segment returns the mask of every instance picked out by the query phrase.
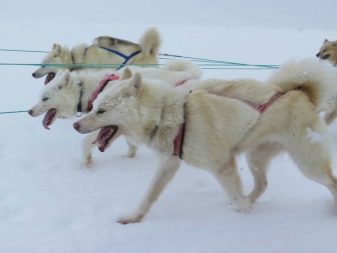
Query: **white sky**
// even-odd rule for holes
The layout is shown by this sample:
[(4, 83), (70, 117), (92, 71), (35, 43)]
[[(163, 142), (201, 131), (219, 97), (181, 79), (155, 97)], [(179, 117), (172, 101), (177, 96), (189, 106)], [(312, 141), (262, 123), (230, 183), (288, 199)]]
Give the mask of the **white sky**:
[(155, 0), (125, 1), (101, 0), (94, 1), (90, 0), (73, 1), (27, 0), (0, 0), (0, 21), (11, 22), (65, 22), (91, 23), (132, 24), (157, 25), (179, 24), (186, 25), (203, 25), (239, 27), (243, 26), (258, 27), (292, 28), (303, 29), (326, 29), (337, 30), (337, 0), (324, 0), (320, 1), (310, 0), (284, 0), (280, 1), (262, 0), (215, 0), (211, 1), (199, 0), (173, 0), (165, 1)]

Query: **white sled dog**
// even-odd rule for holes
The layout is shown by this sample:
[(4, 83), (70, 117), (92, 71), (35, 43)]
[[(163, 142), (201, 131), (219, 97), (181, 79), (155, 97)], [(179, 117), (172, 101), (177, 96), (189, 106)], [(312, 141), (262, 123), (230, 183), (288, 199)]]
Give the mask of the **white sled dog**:
[[(142, 79), (141, 75), (136, 74), (129, 78), (121, 81), (120, 85), (107, 89), (98, 97), (94, 109), (86, 116), (74, 124), (74, 128), (81, 133), (87, 133), (101, 129), (96, 141), (104, 146), (119, 128), (134, 143), (145, 144), (156, 151), (160, 158), (158, 171), (148, 192), (136, 211), (131, 215), (118, 220), (123, 224), (141, 222), (167, 184), (172, 179), (179, 167), (182, 159), (189, 164), (210, 171), (217, 179), (238, 211), (245, 211), (251, 209), (251, 204), (262, 194), (266, 186), (266, 171), (268, 163), (275, 154), (281, 150), (287, 151), (304, 174), (309, 178), (327, 187), (337, 202), (337, 179), (332, 173), (329, 148), (327, 144), (326, 126), (316, 112), (337, 81), (337, 74), (335, 70), (313, 59), (306, 59), (285, 64), (265, 83), (249, 79), (227, 81), (223, 80), (208, 80), (200, 82), (191, 94), (184, 89), (173, 89), (168, 86), (160, 87)], [(249, 164), (255, 178), (255, 188), (248, 198), (244, 195), (235, 162), (235, 155), (247, 151)]]
[(49, 64), (111, 64), (116, 65), (116, 70), (127, 64), (158, 64), (158, 52), (160, 45), (160, 36), (158, 32), (155, 28), (149, 28), (143, 34), (138, 44), (121, 39), (104, 36), (95, 38), (92, 45), (81, 44), (69, 49), (58, 44), (54, 44), (51, 50), (42, 61), (42, 66), (35, 71), (32, 75), (35, 78), (40, 78), (46, 75), (45, 84), (52, 80), (60, 67), (56, 66), (49, 66)]
[[(97, 70), (99, 71), (87, 70), (75, 71), (63, 70), (59, 70), (56, 74), (55, 78), (47, 85), (43, 86), (39, 100), (28, 112), (31, 116), (35, 117), (45, 113), (43, 120), (43, 126), (47, 129), (55, 122), (56, 118), (69, 118), (74, 116), (78, 113), (80, 114), (90, 112), (93, 101), (99, 93), (105, 88), (103, 85), (114, 85), (119, 78), (125, 71), (122, 69), (118, 71)], [(159, 85), (164, 85), (177, 86), (192, 80), (199, 80), (202, 72), (198, 66), (188, 61), (172, 61), (160, 68), (142, 68), (134, 66), (127, 67), (126, 73), (140, 73), (144, 79), (151, 79)], [(90, 165), (92, 161), (91, 150), (94, 147), (93, 143), (97, 137), (95, 133), (86, 137), (83, 143), (83, 153), (85, 164)], [(127, 156), (132, 158), (136, 153), (136, 146), (129, 143), (129, 150)], [(119, 131), (115, 134), (115, 138), (121, 135)], [(104, 151), (105, 147), (101, 146), (101, 151)], [(103, 82), (99, 83), (103, 78)]]

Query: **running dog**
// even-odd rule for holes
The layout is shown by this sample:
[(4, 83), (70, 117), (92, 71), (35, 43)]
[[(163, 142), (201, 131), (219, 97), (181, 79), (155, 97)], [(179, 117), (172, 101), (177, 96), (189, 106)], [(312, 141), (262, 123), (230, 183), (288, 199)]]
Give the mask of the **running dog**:
[[(57, 72), (61, 67), (52, 65), (63, 64), (110, 64), (115, 65), (116, 70), (127, 64), (158, 64), (158, 52), (160, 45), (160, 36), (158, 32), (155, 28), (150, 28), (145, 31), (138, 44), (128, 41), (116, 38), (105, 36), (95, 38), (92, 45), (81, 44), (69, 49), (58, 44), (54, 44), (50, 52), (42, 61), (42, 66), (35, 71), (32, 75), (35, 78), (40, 78), (46, 75), (45, 84), (52, 80)], [(76, 66), (73, 68), (65, 66), (71, 70), (80, 68), (82, 66)]]
[(337, 64), (337, 41), (330, 41), (326, 39), (325, 39), (319, 51), (315, 56), (323, 60), (327, 60), (331, 62), (332, 64), (336, 66)]
[[(97, 139), (99, 145), (106, 145), (116, 132), (120, 131), (134, 143), (146, 145), (156, 151), (160, 159), (158, 171), (148, 192), (136, 211), (132, 215), (121, 218), (118, 222), (124, 224), (139, 222), (143, 219), (168, 183), (174, 176), (183, 160), (190, 165), (208, 170), (214, 175), (223, 188), (238, 211), (250, 211), (251, 205), (264, 191), (267, 183), (266, 172), (269, 162), (275, 154), (283, 150), (288, 152), (305, 176), (328, 188), (337, 203), (337, 179), (332, 172), (329, 146), (327, 142), (326, 126), (317, 113), (337, 81), (337, 72), (332, 67), (313, 59), (305, 59), (284, 64), (270, 78), (266, 83), (250, 79), (226, 81), (213, 79), (197, 83), (191, 93), (184, 89), (173, 89), (168, 85), (160, 87), (142, 78), (141, 74), (127, 75), (119, 84), (104, 91), (97, 99), (94, 109), (86, 116), (74, 124), (74, 128), (81, 133), (89, 133), (100, 129)], [(244, 195), (234, 157), (246, 151), (250, 168), (255, 180), (255, 188), (248, 197)]]
[[(130, 75), (133, 73), (140, 73), (144, 78), (153, 80), (161, 86), (165, 85), (178, 86), (193, 80), (198, 80), (201, 76), (201, 69), (196, 65), (187, 61), (173, 61), (168, 63), (161, 68), (142, 68), (134, 66), (130, 66), (124, 70), (115, 71), (99, 70), (95, 71), (91, 70), (72, 71), (66, 70), (58, 70), (54, 79), (47, 85), (43, 86), (39, 100), (28, 112), (31, 116), (35, 117), (45, 113), (43, 121), (43, 125), (47, 130), (53, 122), (58, 118), (69, 118), (78, 114), (87, 113), (91, 110), (93, 101), (97, 96), (105, 87), (105, 85), (114, 85), (119, 78), (124, 73)], [(91, 150), (97, 134), (93, 134), (84, 139), (83, 146), (83, 151), (85, 164), (90, 165), (92, 161), (91, 156)], [(133, 157), (136, 152), (136, 146), (129, 143), (128, 157)], [(101, 151), (104, 151), (105, 147), (100, 146)], [(116, 133), (115, 138), (121, 134)], [(103, 82), (99, 82), (103, 79)]]
[[(330, 62), (335, 66), (337, 65), (337, 41), (330, 41), (326, 39), (325, 39), (319, 51), (315, 56), (323, 60), (326, 60)], [(325, 114), (324, 118), (327, 124), (330, 124), (336, 119), (337, 115), (337, 98), (336, 94), (332, 94), (332, 95), (328, 101), (327, 100), (327, 105), (325, 109)]]

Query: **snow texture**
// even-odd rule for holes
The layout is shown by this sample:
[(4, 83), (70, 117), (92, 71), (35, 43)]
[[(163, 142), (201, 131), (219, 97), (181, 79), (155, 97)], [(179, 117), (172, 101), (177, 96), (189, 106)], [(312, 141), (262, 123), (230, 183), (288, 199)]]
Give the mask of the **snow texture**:
[[(282, 155), (273, 160), (268, 176), (269, 184), (267, 191), (255, 205), (251, 213), (245, 214), (234, 212), (220, 187), (212, 176), (203, 170), (198, 170), (184, 164), (142, 223), (123, 226), (116, 223), (116, 219), (133, 211), (146, 191), (156, 168), (153, 152), (141, 147), (136, 159), (125, 158), (127, 148), (124, 140), (119, 140), (104, 153), (94, 152), (94, 166), (88, 169), (81, 165), (81, 142), (83, 137), (72, 129), (72, 120), (58, 120), (48, 132), (41, 125), (42, 118), (32, 118), (27, 114), (0, 115), (1, 142), (0, 147), (0, 253), (109, 253), (113, 252), (162, 253), (180, 252), (185, 253), (223, 252), (244, 253), (282, 253), (289, 252), (312, 253), (317, 252), (336, 253), (337, 209), (329, 192), (323, 187), (309, 180), (302, 175), (287, 155)], [(315, 55), (324, 39), (337, 39), (336, 1), (233, 1), (153, 1), (147, 0), (131, 2), (93, 1), (17, 1), (1, 1), (0, 20), (0, 48), (49, 50), (54, 42), (70, 46), (83, 42), (90, 43), (95, 36), (109, 35), (131, 40), (136, 42), (147, 27), (156, 26), (162, 34), (161, 52), (205, 58), (256, 64), (279, 64), (288, 59)], [(43, 81), (34, 79), (30, 76), (36, 67), (24, 66), (1, 66), (1, 111), (29, 109), (36, 102)], [(263, 80), (270, 75), (271, 70), (204, 70), (204, 78), (230, 78), (249, 77)], [(26, 53), (0, 52), (0, 62), (39, 63), (44, 54)], [(240, 157), (238, 162), (246, 193), (250, 191), (253, 183), (244, 158)], [(336, 153), (337, 123), (329, 126), (334, 150)], [(320, 139), (312, 130), (307, 133), (314, 142)], [(337, 162), (333, 160), (334, 174), (336, 174)]]

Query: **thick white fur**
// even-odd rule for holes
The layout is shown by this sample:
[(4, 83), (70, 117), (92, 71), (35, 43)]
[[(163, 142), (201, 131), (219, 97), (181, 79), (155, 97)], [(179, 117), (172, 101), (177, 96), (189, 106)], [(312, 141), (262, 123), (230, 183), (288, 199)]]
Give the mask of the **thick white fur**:
[[(229, 81), (211, 80), (202, 82), (195, 91), (190, 94), (183, 89), (173, 89), (168, 86), (160, 87), (142, 79), (138, 73), (131, 78), (122, 81), (120, 85), (110, 88), (100, 95), (94, 110), (74, 125), (78, 132), (87, 133), (109, 125), (117, 125), (129, 139), (136, 143), (145, 144), (156, 151), (160, 159), (158, 171), (148, 192), (136, 211), (131, 215), (120, 219), (119, 222), (124, 224), (138, 222), (142, 220), (160, 194), (179, 168), (180, 162), (179, 158), (173, 155), (173, 141), (178, 131), (179, 126), (184, 120), (184, 106), (186, 102), (186, 132), (182, 158), (189, 164), (211, 171), (222, 186), (237, 210), (242, 211), (249, 210), (251, 205), (262, 193), (266, 186), (266, 169), (271, 158), (282, 149), (288, 152), (305, 176), (327, 187), (337, 203), (337, 179), (332, 173), (329, 147), (327, 143), (326, 126), (316, 113), (330, 85), (329, 81), (337, 82), (336, 70), (323, 66), (310, 58), (285, 64), (273, 74), (267, 84), (248, 80)], [(253, 173), (256, 185), (248, 198), (244, 196), (235, 162), (235, 155), (246, 151), (250, 168)], [(247, 104), (247, 97), (257, 97), (256, 101), (265, 101), (271, 90), (286, 93), (276, 100), (262, 115)], [(218, 87), (214, 92), (214, 81)], [(247, 83), (251, 84), (245, 89)], [(255, 96), (248, 93), (254, 92)], [(326, 77), (329, 76), (328, 83)]]
[[(105, 36), (96, 38), (92, 45), (81, 44), (77, 45), (71, 49), (58, 44), (54, 44), (51, 51), (42, 59), (42, 64), (113, 64), (117, 67), (124, 62), (124, 59), (116, 54), (100, 48), (101, 47), (107, 47), (118, 51), (126, 55), (130, 55), (140, 49), (142, 52), (129, 60), (127, 64), (158, 64), (158, 52), (161, 42), (159, 32), (154, 28), (149, 28), (144, 33), (140, 39), (139, 44), (126, 41)], [(40, 78), (49, 73), (55, 73), (61, 68), (57, 66), (42, 66), (35, 71), (32, 75), (36, 78)]]
[[(59, 70), (56, 74), (55, 78), (42, 88), (38, 102), (31, 108), (30, 112), (31, 116), (35, 117), (44, 113), (53, 108), (57, 110), (56, 117), (68, 118), (74, 116), (77, 111), (77, 106), (79, 99), (81, 89), (84, 94), (81, 101), (83, 112), (87, 111), (87, 106), (91, 95), (98, 85), (99, 81), (107, 74), (115, 73), (118, 77), (123, 75), (124, 69), (117, 71), (111, 70), (83, 70), (79, 71)], [(173, 86), (184, 81), (201, 79), (201, 69), (196, 65), (187, 61), (172, 61), (163, 66), (163, 68), (144, 68), (133, 66), (128, 67), (126, 72), (135, 73), (140, 73), (145, 79), (149, 79), (160, 85), (168, 85)], [(90, 134), (83, 142), (83, 154), (86, 165), (90, 165), (92, 161), (91, 156), (91, 150), (94, 146), (93, 143), (96, 138), (96, 134)], [(127, 156), (132, 158), (136, 153), (136, 146), (129, 143), (129, 150)], [(109, 85), (117, 85), (118, 82), (110, 82)], [(120, 136), (120, 132), (118, 132), (113, 140)], [(43, 98), (48, 98), (48, 101), (43, 101)]]

